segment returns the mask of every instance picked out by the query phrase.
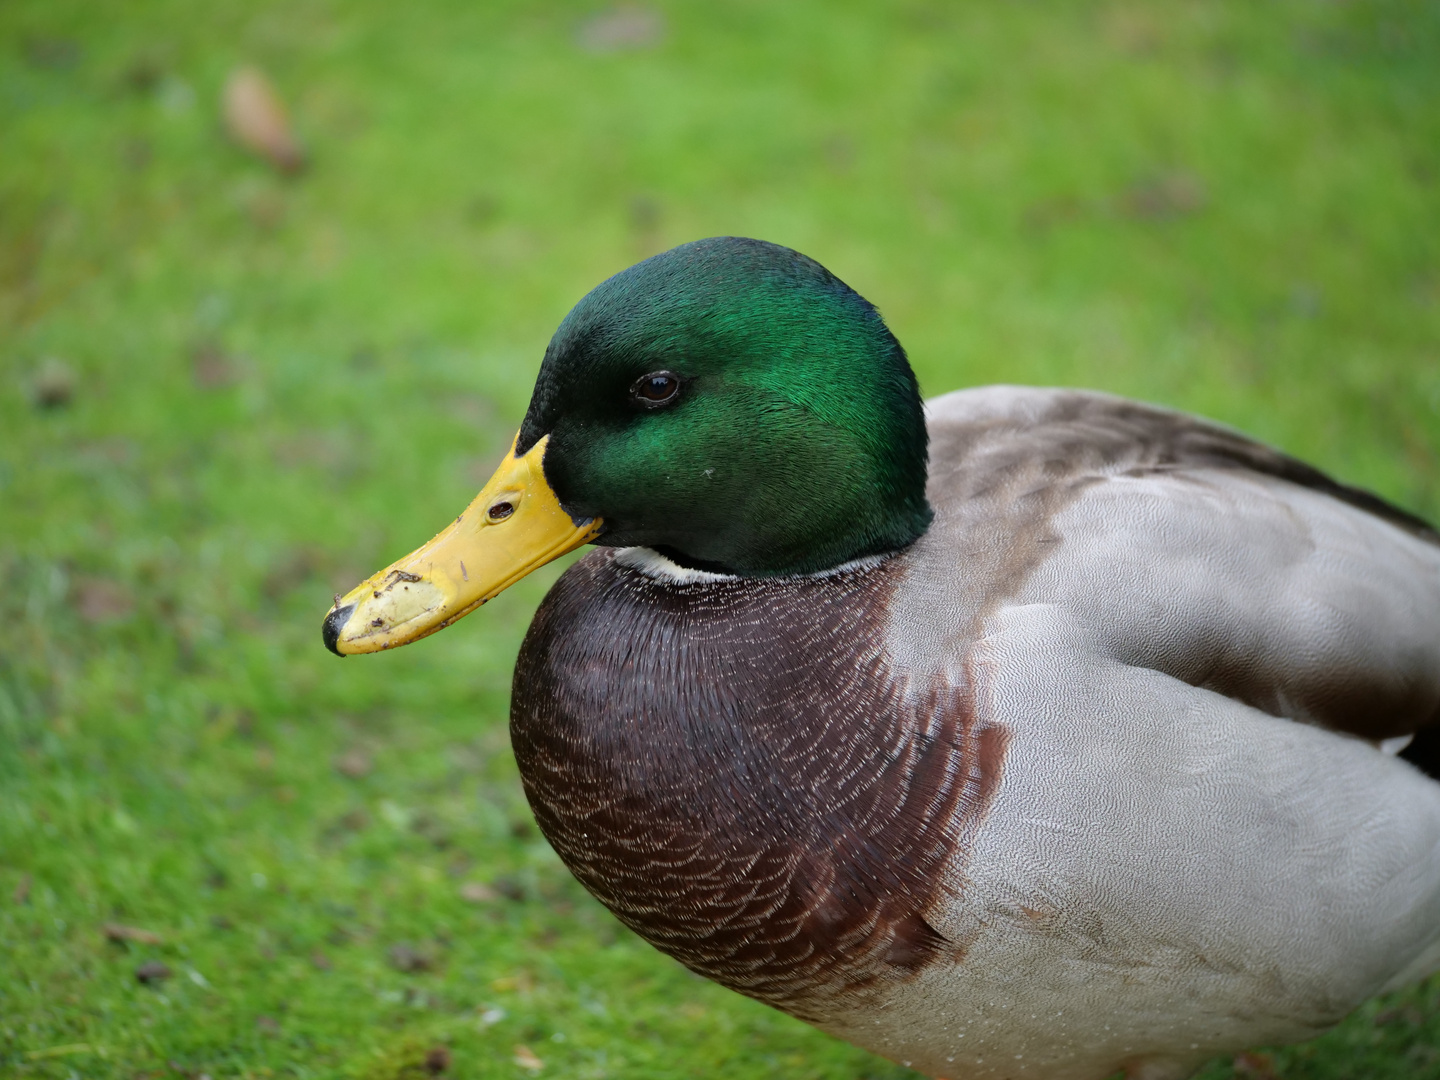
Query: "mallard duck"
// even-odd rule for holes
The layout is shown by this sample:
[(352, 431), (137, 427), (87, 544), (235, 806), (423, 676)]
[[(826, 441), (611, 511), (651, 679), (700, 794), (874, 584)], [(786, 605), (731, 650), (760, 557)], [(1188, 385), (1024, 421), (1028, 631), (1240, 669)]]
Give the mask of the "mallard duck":
[(1432, 778), (1440, 720), (1440, 537), (1421, 520), (1212, 422), (1097, 393), (1009, 386), (964, 390), (923, 403), (905, 353), (874, 307), (812, 259), (770, 242), (724, 237), (689, 243), (639, 263), (597, 286), (566, 316), (546, 351), (528, 412), (497, 473), (453, 525), (338, 600), (324, 621), (324, 642), (339, 655), (393, 648), (449, 625), (537, 567), (588, 542), (599, 546), (564, 572), (537, 612), (516, 661), (510, 731), (525, 790), (544, 834), (576, 877), (631, 929), (696, 972), (933, 1077), (1172, 1080), (1222, 1052), (1313, 1037), (1371, 996), (1440, 969), (1440, 785)]

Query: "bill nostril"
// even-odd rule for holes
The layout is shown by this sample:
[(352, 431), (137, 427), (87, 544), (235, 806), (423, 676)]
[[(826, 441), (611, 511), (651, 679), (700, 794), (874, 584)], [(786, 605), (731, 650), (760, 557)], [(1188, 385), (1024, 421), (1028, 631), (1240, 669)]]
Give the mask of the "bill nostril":
[(488, 518), (492, 521), (502, 521), (513, 515), (514, 511), (514, 505), (508, 501), (501, 501), (491, 505), (487, 511)]

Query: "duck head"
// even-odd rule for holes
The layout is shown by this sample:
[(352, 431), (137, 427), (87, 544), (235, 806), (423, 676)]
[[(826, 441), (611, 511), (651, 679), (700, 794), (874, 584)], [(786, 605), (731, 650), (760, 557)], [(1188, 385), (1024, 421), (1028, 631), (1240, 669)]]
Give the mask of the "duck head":
[(715, 238), (689, 243), (643, 261), (598, 285), (566, 316), (546, 350), (530, 405), (509, 454), (465, 512), (433, 540), (340, 597), (324, 621), (325, 643), (338, 654), (372, 652), (417, 640), (452, 623), (536, 568), (585, 543), (651, 547), (682, 566), (721, 573), (766, 577), (815, 572), (906, 546), (924, 531), (932, 514), (925, 497), (927, 439), (918, 387), (903, 350), (872, 305), (813, 260), (787, 248), (751, 239)]

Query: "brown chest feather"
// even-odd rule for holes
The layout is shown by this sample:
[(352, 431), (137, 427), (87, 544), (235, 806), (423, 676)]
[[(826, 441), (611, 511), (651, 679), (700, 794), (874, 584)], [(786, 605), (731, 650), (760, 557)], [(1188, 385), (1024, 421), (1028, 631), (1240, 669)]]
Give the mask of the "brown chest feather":
[(545, 835), (580, 881), (635, 931), (697, 972), (810, 1020), (822, 1020), (830, 1005), (957, 952), (925, 919), (944, 893), (947, 870), (960, 862), (998, 779), (1005, 744), (1002, 730), (977, 722), (966, 687), (909, 685), (889, 669), (880, 643), (894, 564), (820, 578), (679, 585), (654, 581), (597, 551), (567, 572), (539, 610), (517, 662), (511, 733), (525, 788)]

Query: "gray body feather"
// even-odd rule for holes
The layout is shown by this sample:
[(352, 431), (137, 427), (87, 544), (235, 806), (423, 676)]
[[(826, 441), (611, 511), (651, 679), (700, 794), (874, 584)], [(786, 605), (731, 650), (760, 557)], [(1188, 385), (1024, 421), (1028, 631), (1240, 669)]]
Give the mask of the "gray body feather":
[(1183, 1077), (1214, 1053), (1317, 1035), (1374, 993), (1420, 978), (1440, 964), (1440, 785), (1377, 744), (1440, 721), (1440, 546), (1422, 523), (1214, 425), (1096, 394), (993, 386), (930, 401), (934, 525), (910, 552), (889, 612), (888, 645), (894, 664), (916, 682), (967, 685), (985, 719), (1008, 732), (1003, 778), (974, 845), (930, 923), (963, 951), (895, 989), (883, 1007), (827, 1025), (831, 1030), (940, 1076), (1101, 1080), (1118, 1069), (1147, 1080)]

